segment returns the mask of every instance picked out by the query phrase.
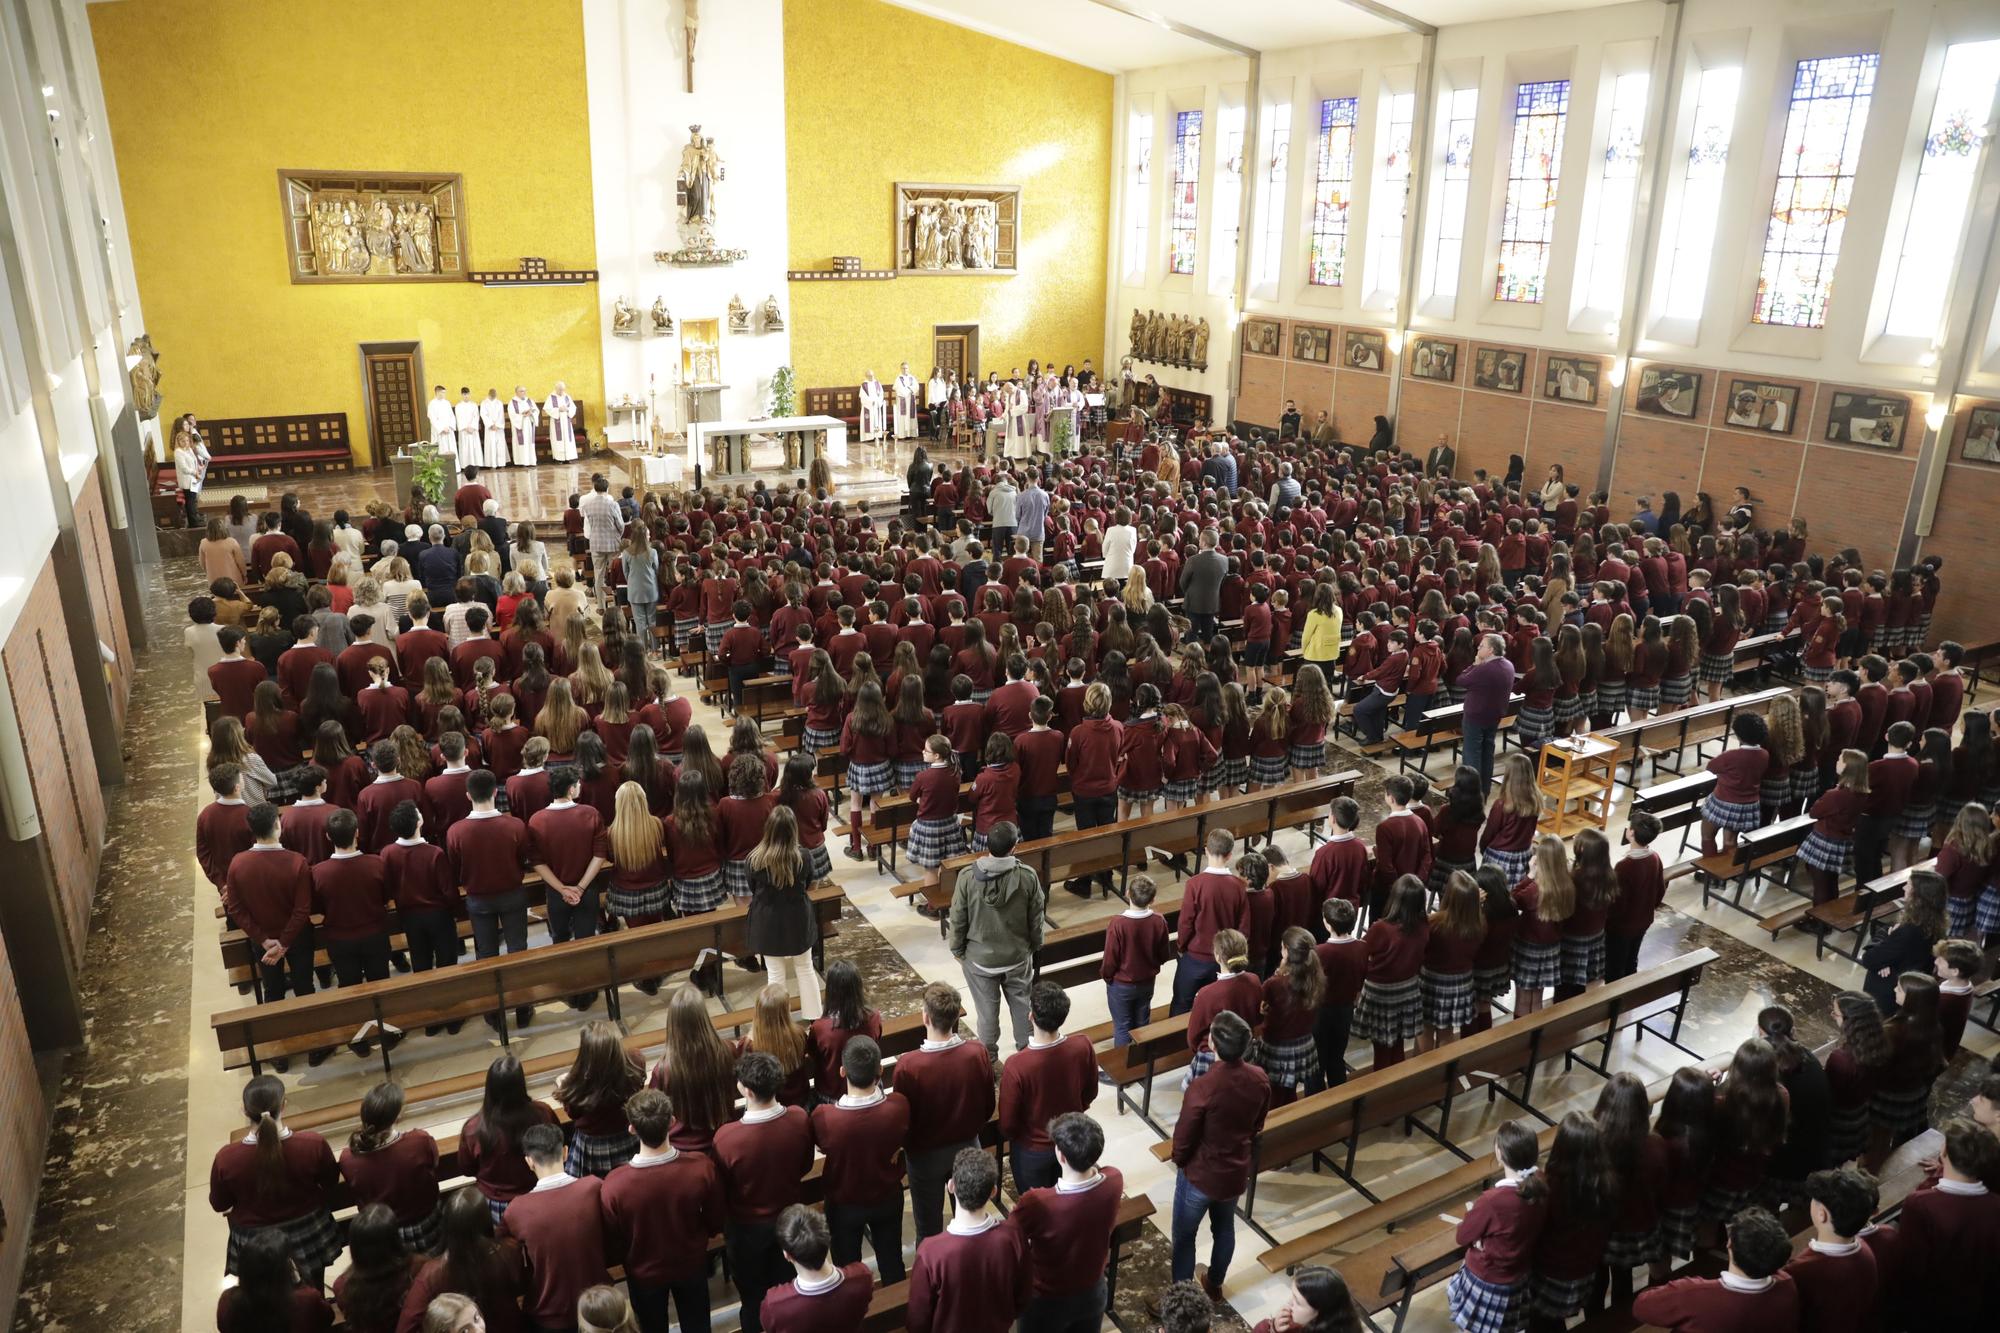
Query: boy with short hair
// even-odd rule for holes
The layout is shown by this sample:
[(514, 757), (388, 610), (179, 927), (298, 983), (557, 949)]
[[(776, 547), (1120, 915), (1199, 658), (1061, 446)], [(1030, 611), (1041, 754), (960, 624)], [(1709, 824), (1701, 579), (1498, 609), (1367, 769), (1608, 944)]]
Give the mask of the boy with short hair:
[(544, 766), (550, 753), (547, 737), (534, 736), (527, 739), (520, 752), (521, 766), (506, 782), (507, 812), (525, 824), (550, 803), (549, 776)]
[(1664, 898), (1666, 883), (1661, 859), (1652, 846), (1662, 830), (1661, 821), (1650, 812), (1633, 811), (1624, 834), (1625, 853), (1614, 869), (1618, 889), (1609, 906), (1605, 929), (1606, 951), (1606, 981), (1614, 981), (1635, 973), (1642, 940)]
[(216, 798), (198, 814), (195, 835), (195, 855), (204, 874), (219, 893), (223, 890), (229, 866), (236, 854), (247, 850), (256, 842), (248, 823), (249, 808), (241, 795), (241, 769), (233, 763), (221, 763), (208, 770), (207, 780)]
[(1983, 971), (1984, 957), (1978, 946), (1967, 939), (1947, 938), (1934, 945), (1934, 969), (1940, 983), (1938, 1022), (1946, 1061), (1950, 1061), (1959, 1051), (1970, 1014), (1975, 985)]
[(706, 1153), (680, 1153), (668, 1140), (674, 1113), (666, 1093), (646, 1087), (627, 1100), (624, 1114), (641, 1147), (628, 1163), (615, 1168), (604, 1178), (599, 1199), (606, 1238), (613, 1252), (623, 1255), (630, 1302), (643, 1333), (666, 1333), (670, 1326), (669, 1302), (677, 1309), (682, 1329), (706, 1329), (709, 1317), (707, 1244), (724, 1226), (724, 1201), (716, 1166)]
[(1086, 1111), (1097, 1094), (1099, 1069), (1093, 1045), (1084, 1034), (1061, 1035), (1072, 1004), (1065, 989), (1047, 980), (1035, 982), (1030, 995), (1032, 1031), (1029, 1043), (1003, 1065), (999, 1093), (999, 1126), (1008, 1143), (1017, 1192), (1054, 1184), (1060, 1172), (1047, 1127), (1058, 1114)]
[(1343, 1084), (1348, 1073), (1345, 1057), (1354, 1008), (1362, 989), (1367, 965), (1368, 945), (1354, 934), (1358, 916), (1355, 904), (1343, 898), (1329, 898), (1320, 906), (1328, 939), (1315, 947), (1326, 981), (1326, 989), (1314, 1031), (1315, 1046), (1328, 1087)]
[(977, 1147), (959, 1152), (948, 1186), (955, 1213), (944, 1231), (921, 1242), (910, 1280), (906, 1324), (911, 1333), (1002, 1333), (1010, 1328), (1031, 1294), (1031, 1278), (1021, 1229), (1010, 1219), (1003, 1219), (988, 1206), (998, 1192), (999, 1168), (992, 1155)]
[(602, 1183), (596, 1176), (572, 1177), (564, 1169), (564, 1141), (560, 1129), (550, 1124), (535, 1124), (520, 1134), (520, 1152), (537, 1181), (531, 1190), (515, 1197), (502, 1214), (495, 1235), (518, 1243), (529, 1274), (522, 1313), (541, 1330), (575, 1329), (577, 1300), (589, 1287), (609, 1282), (603, 1219), (600, 1207)]
[(800, 1202), (802, 1182), (813, 1161), (812, 1130), (804, 1109), (780, 1105), (775, 1099), (783, 1078), (775, 1057), (756, 1050), (739, 1057), (735, 1070), (738, 1091), (746, 1103), (742, 1117), (716, 1128), (711, 1152), (721, 1171), (727, 1208), (724, 1232), (727, 1259), (741, 1300), (743, 1333), (762, 1333), (758, 1312), (767, 1291), (782, 1280), (785, 1261), (777, 1240), (776, 1221), (785, 1208)]
[(1413, 796), (1413, 786), (1407, 775), (1395, 774), (1386, 780), (1384, 792), (1389, 809), (1375, 829), (1374, 863), (1375, 871), (1370, 892), (1370, 917), (1378, 917), (1391, 885), (1403, 874), (1409, 874), (1424, 882), (1429, 882), (1432, 858), (1432, 840), (1427, 826), (1409, 809)]
[(809, 1206), (794, 1204), (781, 1213), (776, 1231), (780, 1247), (796, 1273), (795, 1280), (770, 1288), (764, 1299), (761, 1316), (766, 1333), (826, 1333), (859, 1328), (871, 1302), (875, 1282), (867, 1266), (859, 1261), (837, 1266), (831, 1258), (831, 1234), (827, 1220)]
[(1333, 898), (1343, 899), (1359, 907), (1369, 883), (1369, 848), (1356, 837), (1360, 816), (1359, 804), (1346, 796), (1331, 801), (1329, 810), (1334, 830), (1315, 853), (1308, 872), (1317, 901), (1322, 904)]
[(1212, 946), (1215, 933), (1227, 928), (1248, 934), (1250, 919), (1247, 884), (1228, 868), (1235, 841), (1227, 829), (1213, 829), (1207, 835), (1204, 870), (1189, 878), (1185, 887), (1178, 934), (1180, 960), (1176, 971), (1171, 1012), (1176, 1017), (1191, 1010), (1195, 993), (1220, 973)]
[(958, 1151), (978, 1146), (979, 1134), (993, 1114), (996, 1099), (990, 1059), (982, 1042), (968, 1040), (958, 1032), (963, 1005), (958, 990), (946, 982), (927, 984), (922, 996), (925, 1037), (920, 1047), (899, 1057), (894, 1072), (895, 1089), (908, 1103), (910, 1119), (904, 1152), (918, 1243), (942, 1230), (945, 1186)]
[(1168, 921), (1151, 907), (1158, 891), (1150, 876), (1136, 875), (1126, 885), (1127, 908), (1107, 924), (1099, 973), (1107, 985), (1107, 997), (1114, 1028), (1114, 1046), (1130, 1045), (1131, 1031), (1149, 1022), (1157, 974), (1171, 956)]
[(811, 1114), (812, 1136), (825, 1157), (824, 1179), (826, 1220), (831, 1230), (834, 1263), (844, 1265), (859, 1263), (864, 1232), (873, 1247), (884, 1284), (900, 1283), (906, 1274), (902, 1257), (903, 1173), (901, 1150), (910, 1129), (910, 1105), (902, 1095), (880, 1088), (881, 1054), (877, 1042), (864, 1034), (848, 1038), (840, 1057), (847, 1091), (836, 1101), (820, 1105)]
[(1797, 1288), (1802, 1327), (1818, 1333), (1860, 1333), (1874, 1326), (1879, 1283), (1875, 1256), (1858, 1238), (1869, 1223), (1879, 1194), (1873, 1177), (1855, 1166), (1812, 1172), (1805, 1181), (1814, 1239), (1786, 1268)]
[(1067, 1112), (1050, 1123), (1049, 1133), (1062, 1174), (1056, 1185), (1031, 1189), (1019, 1196), (1012, 1219), (1022, 1233), (1031, 1267), (1033, 1296), (1021, 1319), (1025, 1327), (1057, 1333), (1094, 1333), (1100, 1326), (1107, 1299), (1106, 1274), (1111, 1234), (1115, 1227), (1123, 1189), (1123, 1175), (1115, 1168), (1098, 1168), (1104, 1145), (1103, 1127), (1087, 1115)]
[(1737, 1213), (1727, 1226), (1728, 1269), (1717, 1279), (1689, 1277), (1649, 1287), (1636, 1295), (1631, 1312), (1638, 1322), (1692, 1333), (1768, 1333), (1799, 1328), (1799, 1290), (1785, 1268), (1791, 1256), (1791, 1239), (1782, 1224), (1769, 1211), (1754, 1206)]

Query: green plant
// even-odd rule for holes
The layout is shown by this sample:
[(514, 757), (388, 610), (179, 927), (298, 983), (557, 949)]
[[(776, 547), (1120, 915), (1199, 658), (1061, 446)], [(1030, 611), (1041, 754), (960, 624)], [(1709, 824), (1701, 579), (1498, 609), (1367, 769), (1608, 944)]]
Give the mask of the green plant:
[(770, 390), (770, 411), (772, 416), (782, 418), (794, 415), (797, 401), (796, 381), (792, 368), (788, 365), (781, 365), (773, 373)]
[(410, 451), (414, 460), (413, 481), (434, 504), (442, 500), (445, 486), (453, 471), (453, 459), (440, 453), (432, 444), (418, 445)]

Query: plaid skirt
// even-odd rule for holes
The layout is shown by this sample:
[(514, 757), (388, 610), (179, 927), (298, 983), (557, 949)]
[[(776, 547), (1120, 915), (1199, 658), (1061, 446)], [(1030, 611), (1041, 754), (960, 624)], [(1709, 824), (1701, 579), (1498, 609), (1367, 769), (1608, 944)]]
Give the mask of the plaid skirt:
[(1282, 1042), (1261, 1041), (1262, 1065), (1272, 1086), (1303, 1089), (1317, 1083), (1322, 1075), (1313, 1034), (1308, 1033), (1300, 1037)]
[(817, 845), (801, 847), (812, 882), (816, 884), (832, 878), (833, 868), (831, 858), (824, 841)]
[(1615, 716), (1625, 709), (1629, 692), (1625, 681), (1606, 681), (1597, 686), (1594, 711), (1599, 714)]
[(733, 624), (730, 620), (716, 623), (704, 624), (705, 640), (707, 652), (712, 658), (720, 653), (724, 637)]
[(1783, 630), (1789, 615), (1789, 611), (1781, 607), (1775, 607), (1769, 611), (1763, 624), (1763, 633), (1777, 633)]
[(497, 1229), (503, 1215), (511, 1200), (496, 1199), (488, 1195), (486, 1200), (493, 1226)]
[(1737, 803), (1720, 801), (1712, 794), (1704, 800), (1701, 809), (1703, 818), (1721, 829), (1742, 833), (1753, 831), (1762, 825), (1761, 805), (1755, 802)]
[(1791, 775), (1788, 770), (1773, 777), (1768, 777), (1760, 783), (1760, 805), (1766, 808), (1774, 808), (1782, 805), (1790, 795), (1791, 787)]
[(441, 1248), (441, 1223), (443, 1204), (441, 1199), (428, 1215), (418, 1221), (398, 1224), (398, 1236), (407, 1253), (414, 1255), (429, 1255)]
[(1867, 1150), (1870, 1133), (1869, 1104), (1864, 1102), (1847, 1107), (1833, 1105), (1827, 1124), (1825, 1144), (1827, 1161), (1833, 1164), (1842, 1164), (1859, 1157)]
[(1366, 980), (1354, 1015), (1353, 1030), (1365, 1039), (1388, 1044), (1415, 1038), (1424, 1025), (1424, 999), (1419, 976), (1389, 985)]
[(1753, 1189), (1749, 1188), (1738, 1189), (1705, 1183), (1698, 1205), (1698, 1217), (1702, 1223), (1725, 1224), (1752, 1202)]
[(1533, 858), (1533, 846), (1516, 850), (1488, 848), (1482, 852), (1482, 864), (1496, 867), (1504, 873), (1511, 888), (1527, 877)]
[(1947, 896), (1946, 905), (1949, 936), (1960, 938), (1968, 938), (1975, 925), (1979, 900), (1977, 895), (1954, 895)]
[(1535, 1315), (1554, 1320), (1564, 1320), (1581, 1310), (1588, 1299), (1595, 1284), (1596, 1274), (1594, 1270), (1580, 1277), (1567, 1279), (1553, 1278), (1536, 1271), (1532, 1279), (1531, 1305)]
[(306, 794), (305, 781), (306, 765), (299, 765), (274, 774), (275, 780), (270, 789), (267, 798), (270, 803), (281, 806), (291, 804)]
[(1607, 1235), (1603, 1253), (1603, 1264), (1612, 1270), (1630, 1269), (1655, 1262), (1663, 1262), (1666, 1257), (1657, 1223), (1653, 1228), (1638, 1232), (1614, 1232)]
[(1216, 792), (1227, 780), (1229, 761), (1219, 755), (1217, 759), (1202, 775), (1200, 781), (1202, 789), (1210, 793)]
[(1432, 870), (1427, 883), (1428, 892), (1433, 896), (1440, 895), (1453, 872), (1463, 871), (1469, 875), (1473, 873), (1475, 866), (1474, 862), (1457, 863), (1434, 857)]
[(971, 701), (982, 705), (988, 701), (993, 693), (993, 689), (979, 689), (975, 688), (970, 697)]
[(1447, 1289), (1447, 1300), (1453, 1322), (1467, 1333), (1517, 1333), (1525, 1327), (1528, 1312), (1530, 1279), (1509, 1286), (1486, 1282), (1462, 1266), (1452, 1276)]
[(975, 828), (968, 835), (969, 850), (984, 853), (988, 850), (988, 839), (990, 831), (984, 832), (979, 831)]
[(1853, 868), (1853, 842), (1851, 838), (1828, 838), (1814, 830), (1809, 832), (1799, 851), (1799, 859), (1812, 868), (1837, 876), (1851, 875)]
[(1326, 744), (1322, 741), (1317, 743), (1292, 745), (1288, 747), (1288, 761), (1291, 768), (1297, 770), (1317, 771), (1325, 765)]
[(630, 1133), (602, 1136), (577, 1131), (572, 1134), (565, 1160), (565, 1169), (569, 1175), (580, 1178), (587, 1176), (605, 1177), (616, 1167), (628, 1163), (640, 1147), (636, 1136)]
[(857, 800), (891, 792), (894, 780), (894, 767), (888, 760), (870, 764), (849, 763), (847, 773), (847, 783)]
[(1692, 699), (1694, 692), (1694, 676), (1687, 674), (1677, 676), (1663, 677), (1660, 686), (1661, 701), (1667, 708), (1678, 708), (1684, 706)]
[(1792, 769), (1789, 778), (1789, 794), (1791, 799), (1802, 803), (1801, 808), (1806, 809), (1821, 793), (1821, 777), (1816, 764)]
[(1578, 697), (1585, 715), (1591, 715), (1599, 711), (1599, 689), (1594, 686), (1590, 688), (1580, 691)]
[(1240, 788), (1248, 784), (1251, 774), (1251, 759), (1247, 756), (1223, 760), (1222, 766), (1222, 781), (1224, 785)]
[(1566, 726), (1585, 717), (1588, 712), (1588, 705), (1584, 696), (1579, 693), (1565, 696), (1560, 694), (1555, 697), (1553, 709), (1554, 720), (1558, 726)]
[(1871, 1094), (1869, 1113), (1871, 1121), (1876, 1127), (1887, 1131), (1892, 1144), (1900, 1144), (1928, 1129), (1931, 1084), (1926, 1082), (1916, 1087), (1904, 1089), (1877, 1089)]
[(673, 623), (673, 634), (676, 648), (681, 651), (691, 650), (695, 645), (702, 629), (702, 622), (698, 618), (675, 619)]
[(1989, 884), (1980, 894), (1975, 917), (1975, 927), (1982, 935), (2000, 931), (2000, 885)]
[(1508, 993), (1513, 987), (1513, 969), (1510, 961), (1495, 967), (1476, 968), (1473, 973), (1474, 988), (1481, 1001), (1490, 1001)]
[(1936, 818), (1948, 828), (1954, 823), (1965, 805), (1969, 803), (1969, 798), (1945, 796), (1939, 799)]
[(1821, 666), (1805, 665), (1802, 669), (1802, 674), (1805, 682), (1823, 684), (1830, 679), (1835, 668), (1831, 666)]
[(1205, 1074), (1213, 1066), (1215, 1059), (1213, 1050), (1205, 1046), (1191, 1056), (1187, 1078), (1189, 1083)]
[(1702, 653), (1699, 660), (1698, 671), (1699, 679), (1706, 684), (1728, 684), (1733, 677), (1734, 654), (1716, 654)]
[(670, 880), (664, 880), (648, 889), (636, 892), (612, 887), (605, 898), (611, 915), (623, 918), (642, 917), (660, 917), (665, 914), (671, 898)]
[(1905, 807), (1894, 826), (1892, 835), (1910, 839), (1921, 839), (1928, 836), (1937, 811), (1935, 802), (1926, 805)]
[(718, 909), (727, 897), (723, 872), (719, 870), (696, 879), (675, 878), (672, 882), (672, 900), (675, 911), (682, 916)]
[(820, 730), (807, 726), (803, 731), (800, 748), (809, 754), (816, 754), (820, 751), (839, 747), (841, 733), (837, 730)]
[(1425, 966), (1420, 972), (1425, 1019), (1428, 1026), (1437, 1030), (1457, 1029), (1468, 1026), (1480, 1008), (1473, 972), (1439, 973)]
[(1561, 942), (1540, 943), (1517, 938), (1512, 945), (1512, 963), (1515, 986), (1525, 989), (1544, 989), (1558, 984), (1561, 978)]
[(723, 862), (721, 869), (724, 887), (730, 897), (738, 899), (746, 899), (752, 895), (752, 879), (751, 870), (747, 860), (727, 860)]
[(343, 1246), (331, 1212), (322, 1209), (263, 1228), (230, 1227), (226, 1255), (225, 1274), (236, 1274), (243, 1246), (254, 1236), (273, 1230), (280, 1232), (289, 1244), (292, 1258), (300, 1269), (324, 1269), (341, 1255)]
[(1148, 805), (1162, 794), (1162, 788), (1140, 790), (1126, 787), (1121, 784), (1116, 791), (1119, 801)]
[(1553, 709), (1548, 707), (1529, 707), (1525, 705), (1518, 710), (1517, 717), (1516, 738), (1523, 747), (1537, 746), (1552, 733), (1554, 718)]
[(1271, 757), (1253, 756), (1248, 760), (1249, 770), (1246, 780), (1262, 785), (1275, 785), (1285, 782), (1289, 775), (1287, 756)]
[(1661, 697), (1661, 690), (1658, 684), (1647, 686), (1632, 686), (1628, 684), (1626, 695), (1626, 703), (1628, 711), (1635, 713), (1640, 711), (1653, 712), (1658, 710)]
[(1168, 800), (1185, 804), (1191, 803), (1200, 795), (1203, 788), (1203, 780), (1199, 777), (1186, 779), (1170, 779), (1165, 782), (1162, 791)]
[(920, 759), (907, 761), (898, 759), (894, 763), (896, 788), (900, 791), (908, 791), (927, 764), (926, 760)]
[(934, 870), (950, 857), (963, 854), (966, 848), (965, 832), (955, 817), (937, 820), (919, 819), (913, 823), (907, 842), (907, 854), (912, 863)]
[(1591, 936), (1574, 938), (1565, 936), (1559, 946), (1561, 984), (1568, 986), (1585, 986), (1604, 979), (1606, 952), (1604, 932), (1600, 931)]
[(1661, 1257), (1667, 1261), (1675, 1257), (1693, 1255), (1695, 1246), (1695, 1238), (1700, 1212), (1698, 1204), (1675, 1207), (1661, 1207), (1658, 1212), (1657, 1241)]

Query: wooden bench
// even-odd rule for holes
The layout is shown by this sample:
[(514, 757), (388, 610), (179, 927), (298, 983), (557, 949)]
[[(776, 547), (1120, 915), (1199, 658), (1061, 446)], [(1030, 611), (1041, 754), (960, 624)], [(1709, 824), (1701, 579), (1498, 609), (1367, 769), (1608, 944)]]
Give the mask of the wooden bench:
[[(1469, 1076), (1483, 1078), (1489, 1097), (1504, 1096), (1546, 1122), (1550, 1119), (1531, 1102), (1536, 1069), (1541, 1062), (1560, 1056), (1608, 1078), (1609, 1053), (1616, 1034), (1629, 1026), (1677, 1045), (1690, 991), (1717, 954), (1702, 948), (1660, 965), (1607, 984), (1384, 1069), (1367, 1073), (1273, 1111), (1251, 1145), (1251, 1175), (1241, 1211), (1248, 1221), (1254, 1208), (1258, 1173), (1306, 1157), (1325, 1165), (1372, 1204), (1381, 1200), (1353, 1174), (1361, 1134), (1398, 1125), (1421, 1132), (1465, 1161), (1473, 1160), (1451, 1140), (1452, 1107)], [(1661, 1033), (1648, 1020), (1672, 1013), (1672, 1032)], [(1604, 1051), (1596, 1064), (1579, 1054), (1584, 1047), (1601, 1043)], [(1171, 1140), (1154, 1146), (1153, 1154), (1163, 1162), (1171, 1157)], [(1345, 1145), (1345, 1163), (1332, 1162), (1325, 1153), (1336, 1145)], [(1417, 1114), (1435, 1108), (1440, 1114), (1436, 1128), (1424, 1123)], [(1523, 1084), (1517, 1094), (1503, 1081), (1519, 1074)]]
[[(1700, 825), (1702, 804), (1715, 787), (1717, 780), (1713, 774), (1704, 771), (1635, 791), (1630, 809), (1652, 814), (1661, 821), (1662, 832), (1679, 831), (1676, 855), (1683, 853), (1688, 845), (1688, 829)], [(1676, 867), (1668, 873), (1670, 879), (1693, 869), (1691, 862), (1686, 867)]]
[[(1099, 920), (1056, 929), (1045, 933), (1042, 945), (1035, 957), (1035, 976), (1037, 980), (1050, 980), (1067, 990), (1099, 980), (1099, 966), (1111, 917)], [(1175, 937), (1183, 899), (1177, 896), (1156, 898), (1152, 908), (1167, 920), (1170, 941)]]
[(1733, 852), (1726, 851), (1700, 857), (1694, 863), (1694, 872), (1702, 886), (1704, 910), (1713, 902), (1757, 918), (1759, 913), (1741, 902), (1746, 886), (1762, 883), (1774, 868), (1789, 866), (1815, 823), (1811, 815), (1800, 815), (1742, 834)]
[(1730, 725), (1739, 713), (1753, 712), (1761, 716), (1772, 699), (1792, 693), (1788, 687), (1778, 686), (1686, 708), (1662, 715), (1609, 727), (1593, 733), (1620, 746), (1614, 762), (1629, 767), (1624, 782), (1637, 790), (1639, 760), (1651, 759), (1653, 776), (1657, 779), (1669, 755), (1675, 759), (1669, 771), (1680, 776), (1684, 762), (1683, 752), (1693, 744), (1697, 761), (1703, 760), (1702, 746), (1728, 737)]
[[(894, 874), (898, 845), (907, 839), (910, 828), (916, 820), (916, 802), (907, 791), (878, 797), (872, 804), (862, 830), (864, 844), (874, 848), (878, 867), (882, 861), (882, 848), (888, 849), (887, 869)], [(1057, 812), (1073, 809), (1073, 799), (1069, 784), (1069, 772), (1065, 764), (1057, 772)], [(973, 810), (973, 783), (962, 782), (959, 787), (958, 810), (962, 815)]]
[[(618, 1017), (617, 987), (692, 968), (705, 949), (740, 955), (748, 951), (748, 919), (745, 907), (730, 905), (709, 913), (354, 986), (216, 1013), (210, 1020), (226, 1069), (247, 1066), (260, 1073), (263, 1060), (340, 1045), (369, 1023), (404, 1029), (498, 1014), (502, 1044), (512, 1044), (506, 1018), (510, 1009), (603, 990), (613, 1019)], [(823, 934), (832, 934), (844, 896), (836, 886), (811, 890)], [(385, 1074), (391, 1070), (386, 1042), (380, 1050)]]
[[(1430, 751), (1440, 744), (1450, 744), (1452, 765), (1458, 765), (1462, 753), (1464, 705), (1460, 703), (1427, 710), (1414, 729), (1405, 729), (1389, 737), (1389, 747), (1397, 754), (1398, 770), (1405, 773), (1422, 771)], [(1510, 698), (1497, 729), (1501, 733), (1513, 728), (1517, 720), (1516, 712), (1526, 696), (1516, 692)]]
[(1961, 669), (1966, 677), (1965, 702), (1968, 706), (1976, 700), (1980, 685), (1988, 679), (2000, 680), (2000, 676), (1989, 677), (1986, 673), (1990, 666), (2000, 665), (2000, 639), (1976, 645), (1967, 645), (1961, 661)]
[[(1784, 925), (1796, 925), (1809, 917), (1823, 928), (1816, 938), (1816, 958), (1822, 958), (1828, 950), (1858, 963), (1875, 925), (1891, 919), (1897, 912), (1909, 878), (1914, 871), (1935, 869), (1935, 857), (1881, 877), (1824, 903), (1809, 903), (1758, 922), (1775, 936)], [(1852, 948), (1842, 948), (1836, 937), (1851, 934), (1855, 937)]]
[(1732, 679), (1762, 675), (1796, 679), (1791, 670), (1797, 666), (1799, 653), (1802, 647), (1802, 636), (1797, 630), (1745, 636), (1739, 639), (1733, 651)]

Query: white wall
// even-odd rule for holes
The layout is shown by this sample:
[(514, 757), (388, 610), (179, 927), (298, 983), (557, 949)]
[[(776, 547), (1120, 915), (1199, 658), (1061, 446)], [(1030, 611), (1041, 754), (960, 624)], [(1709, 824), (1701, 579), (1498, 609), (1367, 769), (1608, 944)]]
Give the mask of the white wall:
[[(754, 331), (761, 302), (774, 293), (789, 324), (790, 310), (785, 271), (788, 256), (781, 0), (738, 0), (701, 6), (693, 95), (685, 91), (681, 0), (584, 0), (583, 7), (606, 401), (630, 396), (643, 401), (652, 377), (663, 424), (678, 429), (684, 420), (677, 394), (681, 322), (690, 317), (722, 320), (723, 415), (734, 419), (764, 414), (772, 371), (789, 361), (789, 333), (727, 334), (725, 309), (734, 294), (751, 310)], [(721, 268), (676, 268), (654, 262), (653, 253), (680, 248), (673, 183), (690, 124), (715, 137), (727, 174), (719, 189), (718, 246), (748, 250), (748, 260)], [(621, 296), (643, 312), (662, 294), (677, 324), (673, 337), (618, 338), (611, 335), (613, 301)]]

